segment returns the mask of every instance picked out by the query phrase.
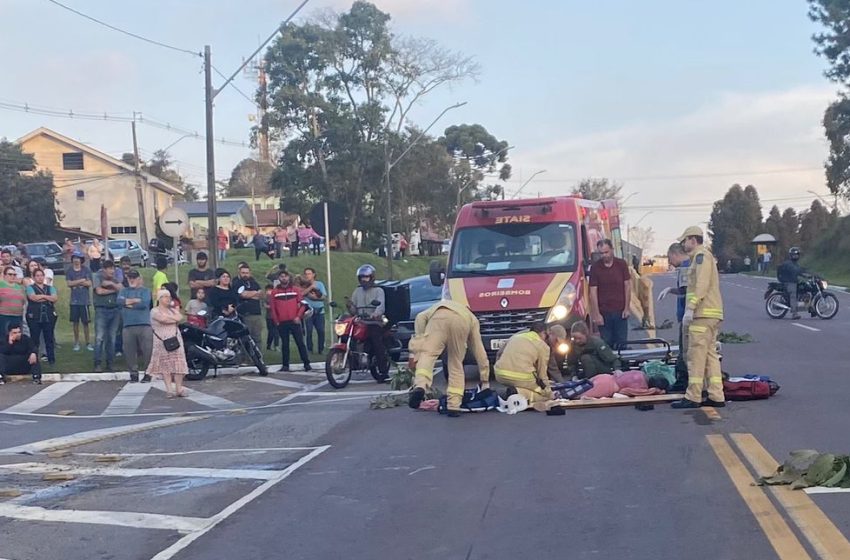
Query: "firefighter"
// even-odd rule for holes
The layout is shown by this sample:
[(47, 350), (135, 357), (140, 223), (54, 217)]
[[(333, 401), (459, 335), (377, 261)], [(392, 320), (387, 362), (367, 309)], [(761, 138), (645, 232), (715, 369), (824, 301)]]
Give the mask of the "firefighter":
[[(687, 329), (689, 339), (687, 356), (688, 374), (688, 387), (684, 399), (672, 403), (672, 407), (679, 409), (696, 408), (703, 406), (724, 407), (725, 403), (722, 374), (716, 343), (720, 323), (723, 318), (723, 308), (716, 262), (713, 255), (703, 244), (704, 239), (702, 229), (696, 226), (691, 226), (685, 230), (679, 240), (687, 252), (691, 262), (688, 269), (688, 282), (686, 298), (686, 309), (682, 320), (683, 328)], [(702, 390), (707, 384), (708, 400), (702, 402)]]
[(578, 321), (571, 326), (571, 345), (567, 360), (573, 372), (578, 372), (579, 363), (582, 369), (580, 377), (588, 379), (598, 374), (610, 374), (615, 370), (620, 369), (621, 365), (618, 355), (599, 337), (591, 335), (587, 326), (583, 321)]
[(509, 387), (507, 395), (518, 393), (525, 397), (529, 404), (544, 403), (553, 398), (548, 371), (551, 352), (566, 343), (566, 331), (561, 325), (552, 326), (547, 332), (545, 324), (541, 322), (533, 323), (530, 331), (517, 333), (510, 338), (498, 357), (494, 367), (496, 380)]
[(418, 314), (415, 321), (415, 333), (409, 344), (409, 349), (412, 355), (410, 364), (415, 371), (414, 386), (409, 397), (409, 407), (417, 409), (424, 398), (426, 390), (431, 386), (433, 378), (433, 368), (435, 361), (445, 350), (448, 357), (446, 366), (448, 373), (447, 406), (449, 417), (458, 417), (465, 386), (463, 362), (467, 349), (471, 349), (479, 368), (481, 389), (489, 388), (490, 366), (481, 338), (479, 321), (466, 306), (450, 300), (442, 300), (425, 311)]

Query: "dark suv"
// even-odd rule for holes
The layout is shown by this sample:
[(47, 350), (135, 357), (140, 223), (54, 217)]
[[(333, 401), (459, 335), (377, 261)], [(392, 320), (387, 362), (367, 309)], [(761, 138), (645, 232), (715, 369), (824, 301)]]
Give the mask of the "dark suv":
[(57, 274), (64, 273), (63, 253), (61, 247), (55, 242), (40, 242), (36, 243), (26, 243), (25, 247), (30, 258), (39, 262), (44, 267), (49, 268)]

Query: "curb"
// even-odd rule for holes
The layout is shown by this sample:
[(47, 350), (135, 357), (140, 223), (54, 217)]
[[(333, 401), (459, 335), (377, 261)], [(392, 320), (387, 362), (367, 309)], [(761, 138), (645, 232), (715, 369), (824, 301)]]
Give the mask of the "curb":
[[(131, 375), (126, 371), (121, 372), (87, 373), (46, 373), (42, 375), (42, 382), (61, 382), (114, 381), (129, 381)], [(235, 368), (223, 368), (218, 370), (218, 376), (239, 376), (257, 374), (257, 367), (249, 366)], [(8, 382), (30, 382), (32, 378), (28, 375), (9, 375), (4, 378)], [(313, 362), (310, 366), (315, 370), (324, 371), (325, 362)], [(304, 372), (303, 365), (290, 365), (292, 372)], [(278, 373), (272, 368), (277, 368), (281, 364), (267, 364), (271, 373)]]

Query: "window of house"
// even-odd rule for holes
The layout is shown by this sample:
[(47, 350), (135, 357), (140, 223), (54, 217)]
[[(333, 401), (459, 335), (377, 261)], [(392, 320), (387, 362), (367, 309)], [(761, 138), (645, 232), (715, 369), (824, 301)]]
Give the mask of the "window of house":
[(83, 153), (79, 152), (73, 152), (69, 153), (63, 153), (63, 170), (83, 170), (84, 168)]
[(76, 199), (79, 200), (85, 200), (85, 191), (83, 190), (77, 190), (76, 193)]
[(111, 226), (111, 234), (133, 234), (137, 233), (137, 226)]

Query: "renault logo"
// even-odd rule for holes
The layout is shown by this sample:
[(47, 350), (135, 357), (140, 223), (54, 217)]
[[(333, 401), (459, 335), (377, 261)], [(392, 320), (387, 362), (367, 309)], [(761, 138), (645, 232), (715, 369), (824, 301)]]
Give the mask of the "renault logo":
[(502, 298), (500, 301), (500, 306), (503, 308), (507, 308), (509, 304), (509, 300), (506, 298)]

